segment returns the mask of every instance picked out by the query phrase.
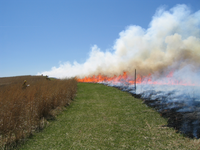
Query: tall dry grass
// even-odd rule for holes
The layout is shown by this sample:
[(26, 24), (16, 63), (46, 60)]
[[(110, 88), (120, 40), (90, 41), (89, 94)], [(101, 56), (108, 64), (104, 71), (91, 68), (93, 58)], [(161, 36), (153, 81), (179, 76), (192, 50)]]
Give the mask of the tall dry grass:
[[(61, 108), (69, 104), (74, 97), (76, 93), (77, 87), (77, 82), (75, 79), (61, 80), (55, 80), (49, 81), (42, 77), (27, 76), (23, 77), (10, 78), (10, 80), (7, 78), (0, 78), (0, 121), (0, 129), (1, 145), (7, 145), (15, 143), (22, 139), (29, 136), (36, 130), (43, 128), (44, 124), (44, 120), (50, 117), (53, 117), (53, 111), (57, 108)], [(28, 84), (30, 84), (30, 86), (23, 90), (23, 82), (26, 78)]]

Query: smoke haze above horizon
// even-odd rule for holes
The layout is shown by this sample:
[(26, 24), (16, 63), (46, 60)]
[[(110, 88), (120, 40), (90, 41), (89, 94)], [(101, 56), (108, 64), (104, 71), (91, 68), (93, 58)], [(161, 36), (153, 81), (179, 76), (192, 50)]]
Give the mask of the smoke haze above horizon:
[(200, 10), (193, 13), (187, 5), (177, 5), (169, 10), (167, 10), (163, 7), (158, 8), (150, 23), (148, 28), (146, 29), (136, 25), (130, 25), (125, 30), (120, 32), (119, 36), (111, 50), (104, 52), (96, 45), (92, 46), (88, 59), (83, 64), (75, 62), (72, 64), (69, 62), (61, 63), (59, 67), (54, 67), (49, 71), (41, 72), (37, 75), (41, 74), (59, 78), (68, 78), (76, 76), (80, 78), (87, 76), (97, 75), (100, 74), (108, 76), (119, 75), (127, 71), (130, 75), (134, 74), (134, 70), (137, 69), (137, 73), (142, 75), (155, 74), (161, 76), (170, 72), (184, 69), (199, 72), (200, 68)]

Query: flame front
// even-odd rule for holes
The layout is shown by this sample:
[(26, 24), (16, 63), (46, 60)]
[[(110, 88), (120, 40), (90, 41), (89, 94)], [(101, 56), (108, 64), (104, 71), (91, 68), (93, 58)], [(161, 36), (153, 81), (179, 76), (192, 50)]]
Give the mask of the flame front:
[(100, 83), (110, 83), (115, 84), (120, 83), (125, 84), (129, 84), (131, 85), (136, 83), (137, 84), (149, 84), (166, 85), (178, 85), (191, 86), (195, 86), (196, 84), (189, 82), (191, 81), (186, 81), (178, 80), (173, 78), (173, 72), (171, 72), (164, 78), (158, 80), (152, 79), (152, 75), (150, 74), (147, 76), (145, 76), (137, 75), (136, 80), (135, 82), (135, 77), (128, 75), (127, 72), (123, 72), (123, 74), (118, 76), (108, 77), (100, 74), (96, 76), (94, 75), (91, 77), (78, 78), (77, 81), (80, 82)]

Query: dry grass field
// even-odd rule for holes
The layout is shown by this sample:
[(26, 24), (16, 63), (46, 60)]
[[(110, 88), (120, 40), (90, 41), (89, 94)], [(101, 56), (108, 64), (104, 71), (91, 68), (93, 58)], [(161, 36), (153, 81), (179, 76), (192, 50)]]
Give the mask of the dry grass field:
[[(77, 81), (74, 79), (58, 80), (47, 80), (46, 77), (40, 76), (22, 76), (18, 77), (12, 77), (0, 78), (0, 134), (1, 142), (0, 144), (2, 148), (6, 149), (6, 147), (12, 147), (16, 144), (32, 134), (34, 132), (43, 128), (47, 123), (47, 119), (51, 119), (55, 116), (57, 111), (64, 106), (68, 105), (74, 97), (76, 93), (77, 87)], [(23, 88), (24, 79), (26, 81), (27, 87)]]

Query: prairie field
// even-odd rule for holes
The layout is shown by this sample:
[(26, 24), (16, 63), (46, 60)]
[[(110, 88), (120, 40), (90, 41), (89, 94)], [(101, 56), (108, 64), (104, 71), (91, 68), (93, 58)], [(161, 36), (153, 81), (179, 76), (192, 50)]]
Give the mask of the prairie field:
[(158, 112), (144, 104), (142, 100), (135, 98), (129, 93), (121, 91), (118, 89), (100, 84), (86, 83), (78, 83), (77, 94), (72, 104), (56, 117), (56, 121), (52, 120), (44, 130), (35, 134), (19, 147), (20, 150), (71, 150), (69, 149), (78, 150), (119, 150), (192, 150), (196, 150), (200, 149), (200, 139), (191, 139), (181, 134), (172, 128), (167, 127), (167, 118), (162, 118)]
[[(49, 119), (53, 119), (59, 111), (65, 106), (69, 105), (72, 100), (76, 94), (77, 88), (77, 81), (74, 79), (57, 80), (59, 79), (52, 80), (43, 76), (20, 76), (18, 77), (10, 77), (0, 78), (0, 145), (2, 149), (9, 149), (16, 146), (18, 142), (22, 141), (28, 137), (34, 132), (43, 129), (46, 124), (47, 124)], [(23, 85), (25, 79), (26, 81), (25, 86)]]

